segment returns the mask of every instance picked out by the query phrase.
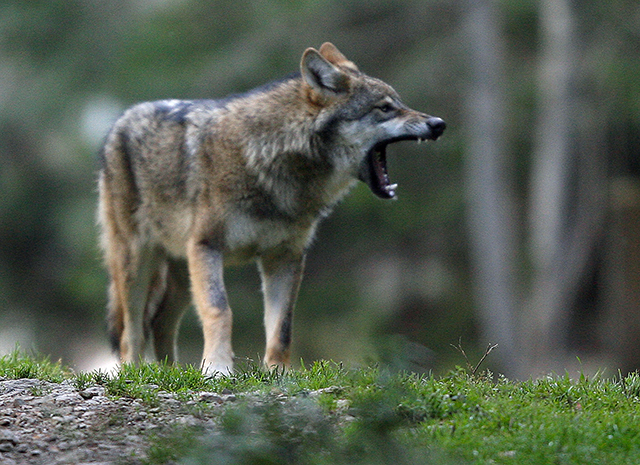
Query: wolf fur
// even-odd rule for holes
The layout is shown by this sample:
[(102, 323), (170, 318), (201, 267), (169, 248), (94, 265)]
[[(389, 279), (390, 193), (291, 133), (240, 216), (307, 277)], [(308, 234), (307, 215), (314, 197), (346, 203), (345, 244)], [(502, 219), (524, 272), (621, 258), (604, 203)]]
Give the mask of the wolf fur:
[(399, 140), (437, 139), (446, 127), (443, 120), (409, 109), (390, 86), (364, 74), (333, 45), (326, 42), (318, 51), (309, 47), (302, 56), (300, 72), (252, 91), (220, 100), (164, 100), (134, 105), (117, 120), (108, 135), (101, 153), (98, 214), (106, 265), (110, 278), (108, 312), (109, 333), (122, 362), (137, 362), (143, 354), (147, 340), (152, 339), (156, 358), (177, 361), (176, 339), (181, 318), (193, 300), (205, 333), (202, 367), (206, 374), (231, 372), (234, 358), (231, 343), (232, 316), (223, 281), (223, 265), (256, 260), (261, 273), (266, 337), (265, 365), (281, 367), (290, 364), (292, 314), (303, 272), (306, 253), (318, 224), (359, 179), (368, 184), (375, 196), (393, 199), (397, 186), (388, 180), (385, 146)]

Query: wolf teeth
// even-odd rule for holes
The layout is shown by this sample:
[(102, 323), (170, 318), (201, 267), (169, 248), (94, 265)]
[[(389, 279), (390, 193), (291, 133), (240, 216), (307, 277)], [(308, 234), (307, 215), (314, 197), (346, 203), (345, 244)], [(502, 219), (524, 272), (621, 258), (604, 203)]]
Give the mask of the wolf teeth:
[(396, 183), (389, 185), (385, 186), (385, 189), (388, 194), (392, 197), (396, 196), (395, 195), (395, 192), (398, 186), (398, 184), (394, 184)]

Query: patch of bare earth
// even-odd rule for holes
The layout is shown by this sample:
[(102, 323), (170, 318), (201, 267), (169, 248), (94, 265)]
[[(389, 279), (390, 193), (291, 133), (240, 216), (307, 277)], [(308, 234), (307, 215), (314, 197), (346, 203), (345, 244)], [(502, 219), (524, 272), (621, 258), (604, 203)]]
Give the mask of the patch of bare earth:
[(151, 439), (159, 437), (179, 426), (199, 426), (205, 429), (214, 429), (216, 411), (225, 403), (236, 399), (231, 393), (194, 393), (193, 400), (179, 400), (175, 394), (158, 392), (158, 402), (151, 405), (129, 398), (111, 398), (106, 396), (102, 386), (92, 386), (82, 390), (77, 390), (71, 382), (55, 383), (31, 379), (0, 380), (0, 465), (25, 464), (41, 465), (70, 464), (78, 465), (89, 464), (100, 465), (129, 463), (133, 464), (140, 463), (146, 456)]

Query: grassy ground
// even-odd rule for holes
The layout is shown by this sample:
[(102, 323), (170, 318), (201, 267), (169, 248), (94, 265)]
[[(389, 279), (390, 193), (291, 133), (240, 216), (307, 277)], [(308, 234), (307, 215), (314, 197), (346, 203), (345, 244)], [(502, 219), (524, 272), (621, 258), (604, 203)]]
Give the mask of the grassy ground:
[(139, 398), (148, 403), (158, 402), (158, 391), (181, 392), (186, 402), (195, 391), (233, 392), (239, 400), (207, 411), (217, 425), (215, 432), (177, 427), (172, 435), (156, 439), (150, 446), (149, 463), (222, 464), (442, 464), (640, 464), (640, 376), (636, 374), (610, 379), (558, 376), (516, 383), (490, 374), (472, 375), (467, 370), (458, 369), (443, 377), (420, 376), (404, 373), (393, 373), (377, 368), (349, 370), (335, 363), (317, 363), (289, 373), (266, 373), (254, 367), (246, 367), (232, 376), (206, 380), (193, 368), (178, 368), (156, 365), (126, 366), (117, 373), (74, 373), (57, 364), (16, 353), (0, 358), (0, 377), (35, 377), (53, 381), (72, 379), (78, 388), (99, 384), (105, 386), (109, 395)]

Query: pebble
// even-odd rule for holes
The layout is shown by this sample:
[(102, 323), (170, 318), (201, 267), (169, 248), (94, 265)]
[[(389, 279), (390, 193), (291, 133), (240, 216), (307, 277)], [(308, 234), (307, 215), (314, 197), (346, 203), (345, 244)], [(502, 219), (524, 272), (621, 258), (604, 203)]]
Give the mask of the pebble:
[(317, 397), (322, 394), (339, 394), (342, 392), (342, 388), (341, 388), (337, 386), (331, 386), (329, 387), (320, 389), (309, 392), (308, 395), (310, 397)]
[[(180, 400), (175, 394), (159, 391), (157, 396), (159, 404), (147, 405), (140, 400), (108, 397), (105, 388), (97, 385), (78, 390), (72, 382), (54, 383), (31, 379), (14, 380), (0, 380), (0, 465), (7, 465), (27, 463), (35, 465), (61, 464), (86, 465), (115, 465), (122, 462), (122, 457), (135, 457), (143, 460), (149, 445), (149, 439), (171, 429), (172, 425), (197, 426), (205, 428), (216, 428), (216, 424), (211, 418), (219, 405), (236, 401), (236, 396), (228, 389), (220, 393), (210, 392), (194, 392), (191, 401)], [(201, 412), (196, 416), (190, 414), (194, 405), (199, 403), (212, 409), (209, 417)], [(158, 385), (148, 384), (144, 389), (157, 390)]]
[(198, 398), (199, 401), (203, 402), (220, 404), (223, 403), (223, 398), (219, 395), (217, 393), (209, 392), (200, 392)]
[(14, 444), (7, 442), (0, 442), (0, 452), (9, 452), (14, 448), (15, 444)]
[(98, 397), (104, 397), (105, 393), (105, 388), (101, 386), (93, 386), (79, 391), (79, 395), (84, 399), (86, 400), (91, 399), (97, 396)]

